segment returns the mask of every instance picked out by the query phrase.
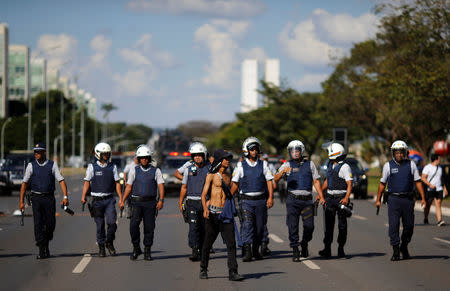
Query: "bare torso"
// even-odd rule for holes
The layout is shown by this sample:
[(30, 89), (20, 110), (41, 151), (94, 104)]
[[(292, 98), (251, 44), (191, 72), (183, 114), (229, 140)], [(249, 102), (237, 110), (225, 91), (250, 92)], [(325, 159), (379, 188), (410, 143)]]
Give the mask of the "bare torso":
[[(218, 173), (214, 174), (213, 175), (213, 176), (211, 188), (211, 197), (209, 203), (210, 205), (218, 207), (224, 207), (226, 198), (225, 194), (222, 188), (222, 180)], [(223, 178), (226, 184), (228, 184), (230, 180), (230, 179), (227, 175), (223, 175)]]

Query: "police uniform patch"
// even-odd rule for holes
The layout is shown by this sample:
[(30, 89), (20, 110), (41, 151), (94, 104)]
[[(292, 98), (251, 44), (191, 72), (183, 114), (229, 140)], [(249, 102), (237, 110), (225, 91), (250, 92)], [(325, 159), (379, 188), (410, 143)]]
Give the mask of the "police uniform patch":
[(391, 173), (395, 174), (393, 173), (398, 173), (399, 169), (397, 168), (393, 168), (391, 169)]
[(97, 176), (102, 176), (103, 174), (103, 172), (101, 171), (96, 171), (95, 174)]

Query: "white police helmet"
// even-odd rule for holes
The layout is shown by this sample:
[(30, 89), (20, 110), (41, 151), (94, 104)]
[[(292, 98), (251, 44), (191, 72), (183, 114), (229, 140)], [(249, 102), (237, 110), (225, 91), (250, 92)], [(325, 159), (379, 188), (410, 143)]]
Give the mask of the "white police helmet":
[(244, 154), (244, 156), (248, 156), (249, 149), (255, 147), (255, 146), (257, 147), (259, 152), (261, 151), (261, 144), (258, 138), (254, 137), (249, 137), (245, 139), (242, 146), (242, 150)]
[(205, 145), (199, 142), (195, 142), (191, 144), (189, 148), (189, 151), (191, 155), (196, 154), (203, 154), (205, 158), (207, 154), (207, 149)]
[(300, 156), (297, 158), (299, 158), (304, 155), (305, 149), (305, 147), (303, 143), (299, 140), (293, 140), (288, 144), (287, 149), (289, 154), (291, 158), (291, 159), (295, 159), (294, 155), (292, 154), (296, 151), (300, 151)]
[(395, 159), (394, 152), (397, 150), (403, 151), (404, 153), (404, 158), (407, 158), (408, 154), (408, 147), (406, 143), (404, 141), (400, 140), (397, 140), (392, 143), (391, 148), (392, 157)]
[(345, 154), (345, 150), (343, 146), (341, 144), (337, 143), (333, 143), (327, 148), (328, 154), (328, 158), (331, 160), (335, 160), (339, 157), (343, 156)]
[(94, 151), (95, 157), (99, 160), (101, 160), (101, 154), (107, 153), (111, 153), (111, 148), (109, 144), (102, 142), (100, 142), (95, 146)]
[(139, 147), (136, 152), (136, 157), (138, 158), (147, 157), (151, 157), (153, 155), (153, 151), (151, 147), (146, 145), (143, 145)]

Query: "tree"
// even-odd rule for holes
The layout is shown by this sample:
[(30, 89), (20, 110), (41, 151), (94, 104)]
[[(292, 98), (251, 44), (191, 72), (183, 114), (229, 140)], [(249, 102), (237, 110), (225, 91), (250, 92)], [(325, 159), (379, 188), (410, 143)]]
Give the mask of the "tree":
[(347, 126), (358, 126), (364, 130), (366, 136), (375, 135), (384, 137), (389, 144), (396, 139), (403, 139), (423, 153), (428, 153), (436, 139), (444, 137), (450, 127), (449, 106), (449, 99), (450, 35), (450, 23), (449, 8), (445, 0), (417, 0), (412, 3), (398, 6), (391, 4), (377, 6), (377, 12), (388, 12), (381, 19), (380, 29), (375, 39), (356, 44), (351, 51), (351, 55), (340, 60), (335, 66), (335, 70), (328, 80), (323, 83), (324, 95), (327, 102), (334, 105), (329, 107), (328, 113)]
[(119, 109), (112, 103), (102, 103), (101, 110), (103, 110), (104, 111), (103, 118), (106, 121), (103, 127), (103, 129), (102, 138), (108, 137), (107, 136), (108, 134), (107, 129), (109, 122), (108, 118), (111, 111), (113, 111)]
[(178, 126), (178, 129), (186, 136), (193, 139), (198, 138), (203, 138), (207, 136), (215, 133), (219, 130), (218, 126), (208, 121), (198, 120), (192, 120), (194, 121), (189, 121), (185, 123)]

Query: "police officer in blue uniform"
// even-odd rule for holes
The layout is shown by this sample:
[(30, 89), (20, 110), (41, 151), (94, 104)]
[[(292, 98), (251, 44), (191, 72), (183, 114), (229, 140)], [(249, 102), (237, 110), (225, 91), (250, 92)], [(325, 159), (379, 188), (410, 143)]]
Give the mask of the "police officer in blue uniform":
[(324, 210), (325, 225), (324, 248), (323, 250), (319, 251), (319, 255), (326, 258), (331, 257), (331, 246), (333, 239), (334, 226), (336, 214), (338, 218), (338, 236), (337, 240), (338, 244), (338, 257), (345, 257), (344, 246), (347, 239), (347, 217), (345, 211), (341, 210), (341, 205), (347, 206), (349, 203), (349, 199), (352, 188), (352, 175), (350, 166), (344, 162), (346, 156), (344, 148), (340, 143), (332, 143), (327, 149), (330, 162), (327, 169), (326, 178), (322, 186), (322, 191), (327, 190), (326, 194)]
[[(293, 256), (292, 260), (296, 262), (300, 261), (300, 254), (298, 246), (301, 245), (301, 257), (309, 257), (308, 246), (308, 242), (311, 241), (314, 229), (314, 216), (312, 190), (313, 184), (318, 193), (318, 198), (321, 204), (325, 203), (319, 179), (320, 177), (314, 163), (304, 158), (305, 148), (302, 142), (298, 140), (293, 140), (287, 145), (288, 152), (291, 159), (283, 164), (279, 169), (274, 179), (276, 184), (284, 175), (288, 175), (287, 179), (288, 195), (286, 202), (286, 209), (287, 211), (286, 222), (289, 232), (290, 245), (293, 249)], [(301, 215), (303, 222), (303, 234), (301, 242), (299, 242), (299, 219)]]
[(19, 208), (23, 212), (25, 207), (24, 202), (24, 196), (28, 185), (31, 184), (31, 199), (33, 212), (35, 240), (40, 252), (36, 259), (44, 259), (50, 257), (49, 245), (49, 241), (53, 239), (53, 235), (56, 223), (55, 216), (56, 209), (54, 192), (55, 190), (55, 179), (59, 182), (63, 194), (63, 198), (61, 205), (69, 205), (67, 187), (63, 177), (60, 173), (58, 166), (55, 162), (46, 159), (46, 146), (42, 143), (37, 143), (34, 148), (34, 160), (27, 165), (21, 187), (20, 192)]
[[(131, 203), (132, 213), (130, 221), (130, 234), (133, 247), (133, 251), (130, 257), (131, 260), (136, 260), (138, 256), (143, 253), (140, 247), (140, 223), (143, 219), (144, 229), (144, 260), (152, 260), (151, 253), (151, 248), (153, 244), (155, 223), (157, 212), (163, 208), (164, 196), (164, 181), (160, 169), (155, 167), (150, 164), (153, 153), (152, 149), (148, 146), (142, 146), (137, 149), (136, 154), (139, 165), (130, 169), (126, 186), (122, 201), (120, 203), (120, 208), (124, 207), (124, 203), (131, 193)], [(157, 197), (159, 191), (159, 200)]]
[[(96, 225), (96, 234), (99, 251), (99, 257), (106, 257), (105, 246), (111, 255), (115, 257), (116, 253), (113, 243), (117, 226), (116, 222), (117, 216), (115, 205), (116, 201), (113, 195), (116, 191), (121, 202), (122, 196), (120, 181), (116, 165), (110, 162), (111, 152), (111, 147), (106, 143), (101, 142), (95, 146), (94, 151), (95, 157), (97, 161), (88, 165), (86, 172), (86, 176), (84, 179), (84, 183), (81, 201), (82, 205), (86, 203), (86, 196), (90, 187), (92, 199), (92, 209), (94, 218)], [(105, 234), (105, 218), (107, 226), (107, 231)]]
[(180, 212), (183, 212), (183, 202), (186, 197), (185, 205), (187, 206), (189, 228), (188, 241), (189, 245), (192, 249), (192, 255), (188, 258), (192, 261), (199, 261), (201, 258), (201, 251), (205, 234), (205, 221), (203, 215), (203, 209), (201, 199), (202, 190), (209, 170), (209, 162), (207, 162), (207, 150), (206, 146), (199, 142), (195, 142), (190, 145), (189, 150), (194, 163), (189, 167), (186, 168), (183, 173), (182, 186), (180, 190), (179, 203)]
[[(241, 227), (241, 237), (243, 244), (242, 253), (243, 251), (243, 261), (248, 262), (252, 260), (252, 257), (258, 260), (262, 260), (263, 258), (259, 251), (260, 246), (264, 235), (264, 226), (267, 222), (267, 210), (273, 206), (273, 186), (272, 184), (273, 176), (269, 169), (267, 162), (259, 159), (261, 144), (259, 140), (255, 137), (249, 137), (244, 141), (242, 149), (245, 157), (243, 161), (238, 163), (237, 166), (233, 172), (231, 192), (234, 196), (234, 194), (240, 186), (240, 208), (243, 212), (243, 221)], [(265, 194), (268, 190), (268, 195)]]
[[(386, 182), (388, 186), (388, 208), (390, 244), (393, 248), (393, 255), (390, 261), (396, 261), (400, 260), (400, 252), (403, 259), (409, 259), (410, 255), (407, 247), (412, 238), (414, 226), (414, 183), (419, 192), (421, 199), (421, 204), (423, 208), (426, 204), (424, 192), (419, 173), (415, 163), (407, 158), (408, 154), (408, 146), (404, 141), (398, 140), (391, 145), (392, 155), (393, 159), (384, 165), (382, 175), (378, 189), (376, 204), (375, 206), (379, 208), (381, 205), (381, 196), (386, 187)], [(403, 232), (400, 239), (399, 233), (400, 217), (403, 223)]]

